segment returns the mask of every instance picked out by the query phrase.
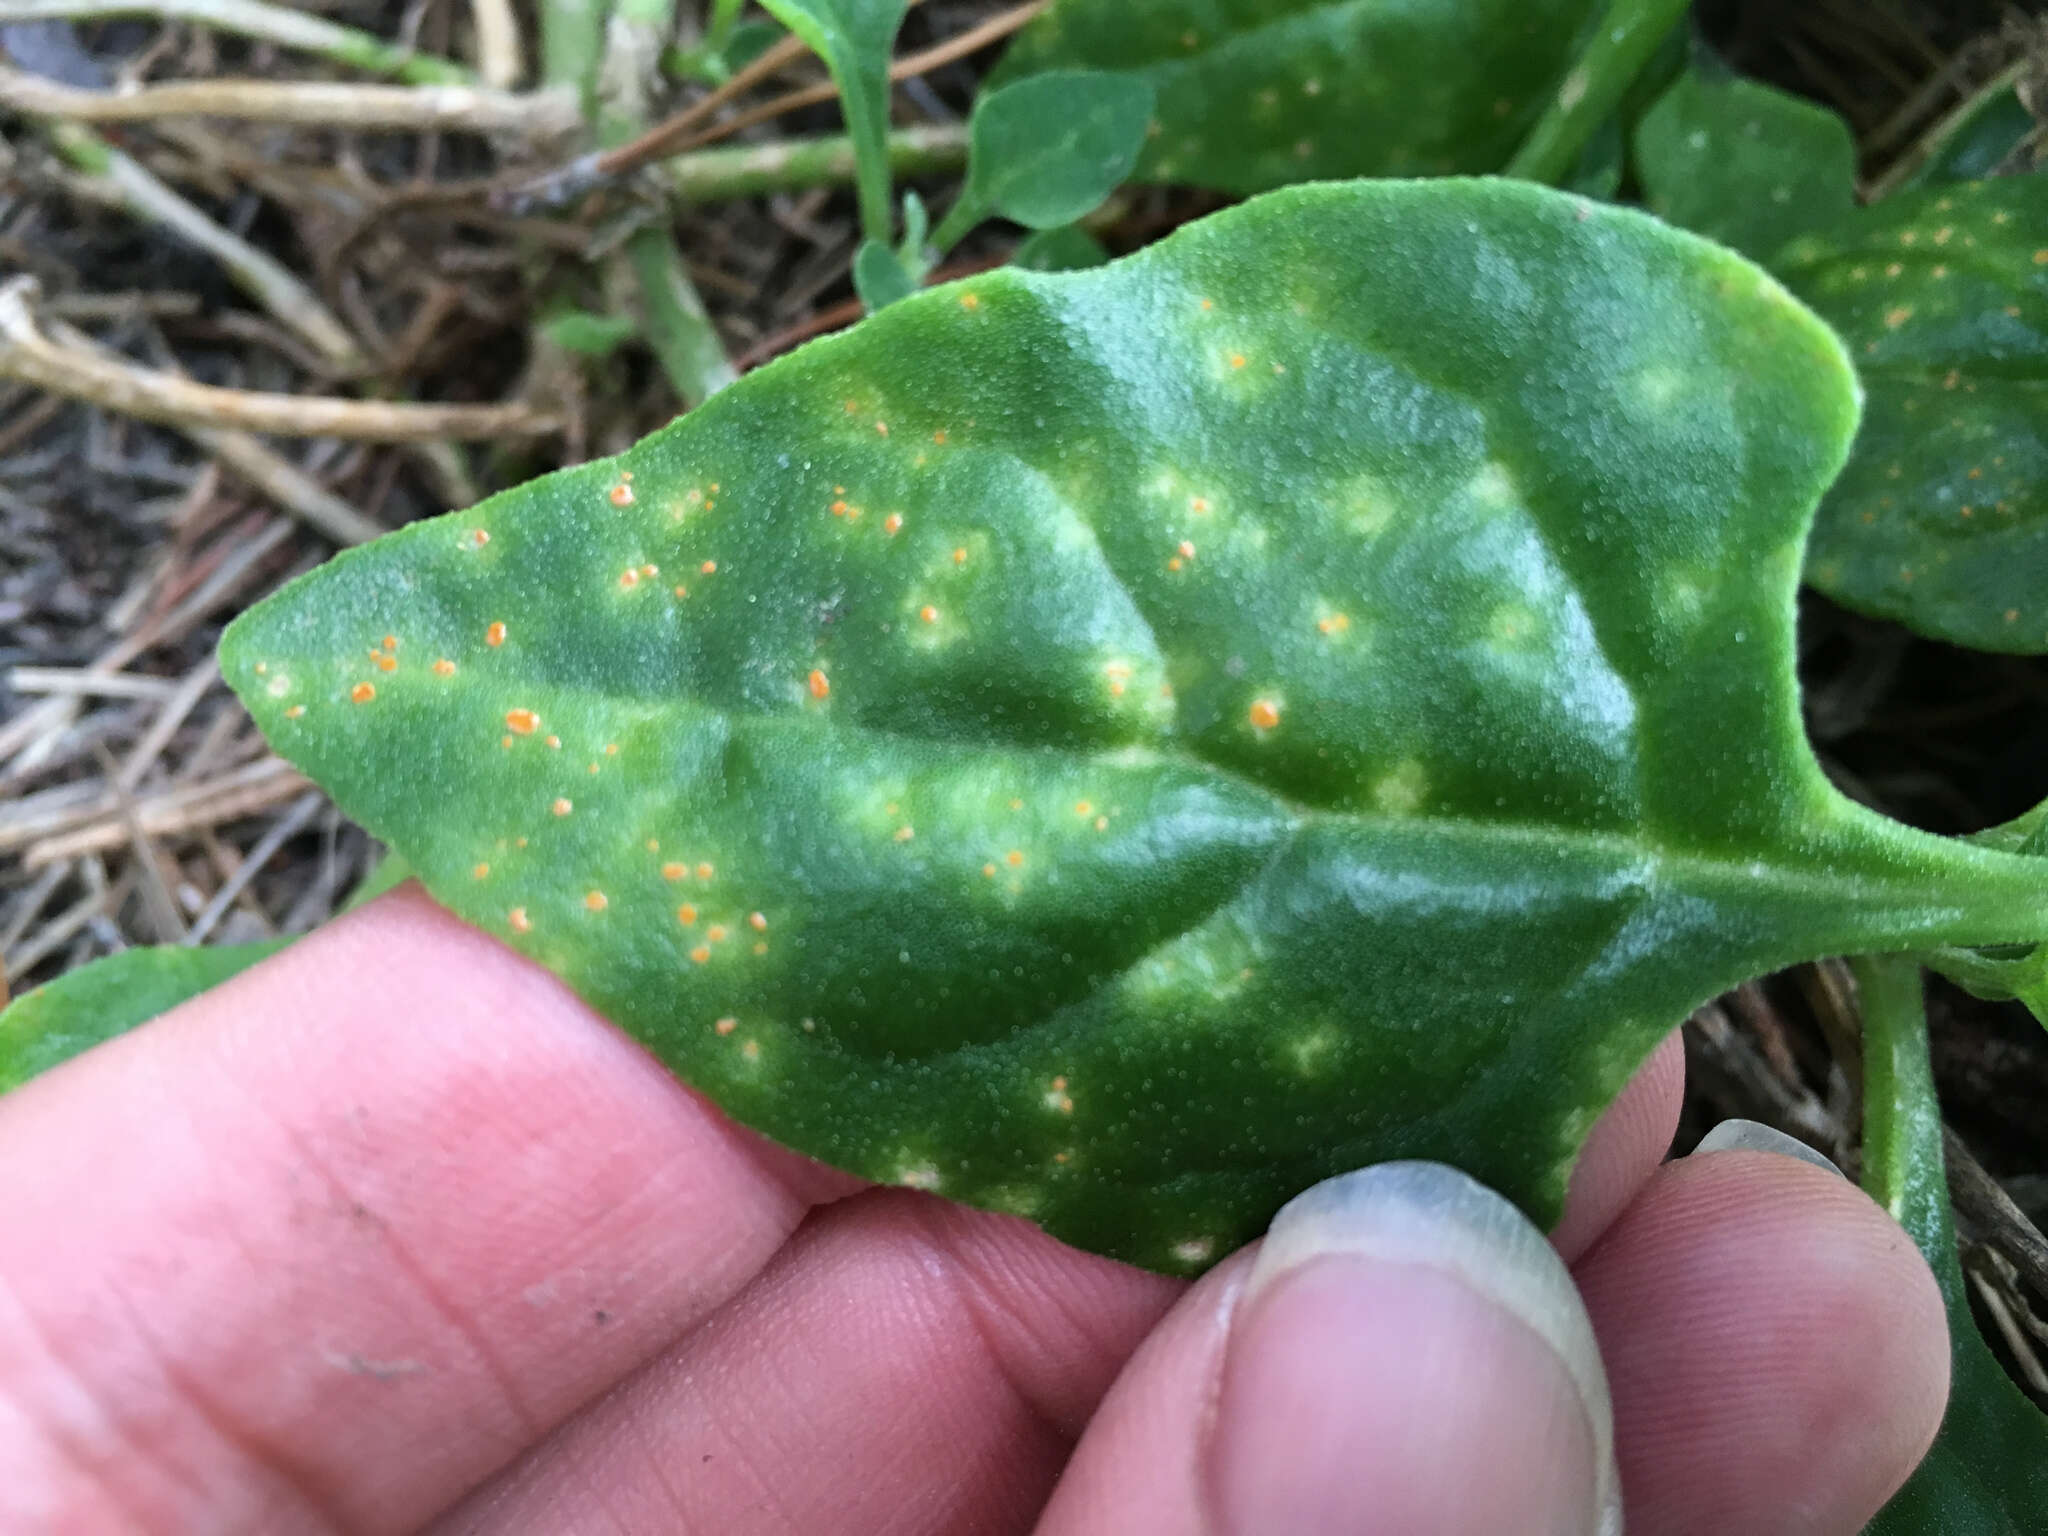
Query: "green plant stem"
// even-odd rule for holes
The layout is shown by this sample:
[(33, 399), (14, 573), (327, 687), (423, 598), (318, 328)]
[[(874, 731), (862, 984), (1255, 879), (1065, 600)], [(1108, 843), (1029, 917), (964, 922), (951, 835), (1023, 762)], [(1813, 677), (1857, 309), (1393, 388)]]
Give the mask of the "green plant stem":
[[(588, 61), (587, 92), (598, 142), (606, 148), (630, 141), (648, 126), (645, 77), (674, 28), (674, 0), (618, 0), (615, 9), (601, 1), (593, 13), (590, 0), (548, 0), (543, 9), (543, 24), (574, 29), (579, 47), (563, 47), (556, 58), (562, 67), (583, 69), (584, 12), (596, 16), (588, 37), (600, 50)], [(626, 240), (622, 255), (641, 293), (649, 344), (683, 407), (689, 409), (738, 378), (665, 221), (636, 229)]]
[(97, 200), (122, 209), (134, 217), (168, 231), (214, 258), (236, 283), (280, 323), (309, 344), (340, 371), (354, 372), (368, 364), (352, 335), (309, 288), (279, 262), (229, 232), (143, 166), (88, 127), (74, 122), (54, 121), (46, 124), (50, 142), (83, 178), (83, 189)]
[(605, 47), (605, 22), (610, 9), (609, 0), (544, 0), (539, 9), (542, 77), (547, 84), (572, 89), (587, 120), (593, 119), (597, 109), (598, 78)]
[(13, 22), (53, 19), (92, 20), (139, 16), (159, 22), (186, 22), (314, 53), (354, 68), (416, 84), (475, 84), (475, 73), (454, 62), (402, 48), (365, 31), (262, 0), (7, 0), (4, 19)]
[[(686, 205), (853, 182), (857, 173), (856, 157), (850, 136), (833, 135), (752, 145), (710, 148), (672, 157), (659, 165), (676, 199)], [(967, 133), (964, 125), (938, 125), (894, 130), (887, 139), (889, 167), (896, 178), (957, 172), (967, 161)]]
[(1615, 0), (1577, 61), (1566, 75), (1548, 107), (1504, 171), (1509, 176), (1554, 185), (1570, 171), (1599, 125), (1609, 117), (1664, 38), (1689, 10), (1689, 0)]
[[(1926, 1246), (1931, 1242), (1947, 1255), (1954, 1268), (1953, 1236), (1941, 1148), (1941, 1123), (1928, 1054), (1921, 969), (1916, 961), (1902, 956), (1864, 956), (1850, 961), (1862, 1001), (1864, 1066), (1863, 1185), (1867, 1193)], [(1953, 1276), (1960, 1293), (1960, 1273)]]
[(745, 0), (712, 0), (710, 17), (705, 33), (703, 46), (708, 50), (715, 53), (723, 50), (727, 43), (743, 9)]
[(970, 188), (964, 187), (928, 240), (940, 260), (975, 227), (987, 217), (988, 210), (972, 193)]

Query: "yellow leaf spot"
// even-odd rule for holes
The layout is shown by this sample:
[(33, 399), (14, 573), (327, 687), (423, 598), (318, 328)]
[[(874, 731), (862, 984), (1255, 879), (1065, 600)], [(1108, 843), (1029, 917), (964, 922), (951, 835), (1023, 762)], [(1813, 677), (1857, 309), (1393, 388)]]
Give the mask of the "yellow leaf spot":
[(608, 905), (608, 899), (602, 891), (596, 890), (590, 890), (583, 901), (587, 909), (593, 912), (600, 912), (606, 909)]
[(1896, 329), (1905, 323), (1911, 317), (1913, 310), (1908, 306), (1898, 306), (1887, 311), (1884, 316), (1884, 322), (1888, 329)]
[(437, 675), (445, 677), (454, 675), (457, 670), (456, 664), (451, 660), (444, 657), (436, 660), (433, 664), (432, 670)]
[(707, 939), (714, 944), (723, 942), (729, 934), (726, 928), (723, 924), (712, 924), (707, 931)]
[(570, 814), (573, 809), (573, 803), (565, 797), (558, 797), (552, 803), (551, 808), (552, 814), (558, 817), (564, 817)]
[(888, 436), (889, 430), (887, 423), (881, 420), (878, 420), (874, 423), (877, 434), (884, 437)]
[(926, 624), (935, 623), (939, 615), (935, 606), (927, 604), (919, 610), (919, 617)]
[(634, 568), (628, 568), (618, 577), (618, 585), (623, 589), (629, 590), (637, 586), (640, 579), (640, 572)]
[(366, 703), (374, 699), (376, 695), (375, 687), (371, 682), (364, 681), (354, 684), (349, 695), (352, 701), (359, 704)]
[(749, 914), (748, 923), (757, 932), (766, 930), (768, 923), (764, 914), (758, 910)]
[(977, 310), (980, 306), (980, 301), (977, 295), (971, 292), (962, 294), (959, 300), (960, 306), (964, 309), (970, 311)]
[(1092, 814), (1093, 808), (1091, 801), (1084, 799), (1075, 803), (1074, 810), (1076, 815), (1085, 818)]
[(911, 840), (914, 836), (914, 829), (907, 824), (898, 828), (894, 835), (894, 841), (903, 842)]
[(1014, 868), (1022, 866), (1025, 861), (1024, 855), (1020, 850), (1012, 849), (1005, 856), (1007, 863)]
[(884, 520), (883, 527), (886, 534), (893, 535), (900, 530), (903, 524), (903, 519), (900, 514), (891, 513)]
[(968, 557), (968, 550), (964, 547), (956, 547), (953, 551), (952, 559), (956, 565), (964, 565)]
[(701, 881), (710, 881), (714, 876), (714, 866), (707, 862), (701, 862), (696, 866), (695, 873), (697, 878)]
[(997, 872), (997, 866), (992, 862), (983, 864), (981, 873), (986, 878), (993, 878)]
[(505, 719), (506, 726), (513, 732), (519, 735), (532, 735), (541, 723), (540, 718), (533, 710), (524, 708), (516, 708), (507, 712)]
[(1280, 718), (1280, 710), (1274, 702), (1268, 699), (1261, 698), (1253, 701), (1248, 712), (1250, 723), (1258, 730), (1270, 730), (1278, 725)]
[(701, 574), (707, 575), (714, 574), (718, 568), (715, 560), (706, 559), (699, 567)]
[(488, 863), (478, 863), (473, 867), (472, 874), (474, 879), (479, 880), (485, 879), (489, 875), (490, 867)]
[(516, 932), (524, 933), (530, 930), (531, 922), (524, 907), (514, 907), (508, 915), (508, 924)]
[(304, 713), (304, 706), (296, 704), (287, 708), (284, 712), (285, 717), (291, 719), (300, 718)]
[(672, 861), (663, 864), (661, 871), (663, 878), (671, 882), (683, 880), (687, 874), (687, 869), (682, 863)]
[(680, 924), (687, 927), (694, 926), (698, 919), (698, 910), (693, 904), (684, 903), (677, 910), (677, 918)]
[(711, 957), (712, 952), (708, 946), (700, 945), (690, 950), (690, 960), (699, 965), (707, 964)]
[(623, 508), (633, 504), (635, 499), (634, 492), (630, 486), (622, 482), (612, 486), (608, 494), (610, 502), (615, 508)]
[(828, 677), (822, 670), (814, 669), (808, 674), (807, 685), (811, 696), (821, 700), (829, 696), (830, 688)]
[(561, 741), (558, 735), (549, 734), (545, 739), (546, 746), (551, 749), (559, 750), (561, 746)]
[(714, 1025), (715, 1032), (722, 1037), (727, 1036), (734, 1032), (737, 1026), (737, 1019), (730, 1016), (719, 1018)]
[(478, 528), (471, 531), (470, 540), (473, 547), (480, 548), (486, 545), (490, 540), (490, 534), (482, 528)]
[(505, 641), (507, 632), (506, 625), (501, 621), (493, 621), (486, 629), (485, 639), (488, 646), (495, 647), (501, 646)]

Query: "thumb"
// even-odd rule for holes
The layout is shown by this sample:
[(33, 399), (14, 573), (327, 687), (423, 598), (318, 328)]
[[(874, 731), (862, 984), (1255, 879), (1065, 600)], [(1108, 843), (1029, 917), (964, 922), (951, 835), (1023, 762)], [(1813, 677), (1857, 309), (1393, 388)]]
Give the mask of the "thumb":
[(1499, 1195), (1441, 1163), (1383, 1163), (1315, 1186), (1282, 1209), (1261, 1245), (1221, 1265), (1185, 1296), (1127, 1365), (1084, 1437), (1039, 1525), (1039, 1536), (1312, 1536), (1492, 1536), (1507, 1529), (1537, 1536), (1619, 1536), (1621, 1516), (1608, 1389), (1589, 1320), (1565, 1265), (1544, 1235)]

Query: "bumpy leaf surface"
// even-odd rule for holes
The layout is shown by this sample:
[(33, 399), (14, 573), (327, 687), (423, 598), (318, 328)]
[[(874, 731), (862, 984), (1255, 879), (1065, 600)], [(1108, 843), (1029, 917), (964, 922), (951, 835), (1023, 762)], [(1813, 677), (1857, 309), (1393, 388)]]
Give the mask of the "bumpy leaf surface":
[(1992, 651), (2048, 652), (2048, 179), (2025, 175), (1904, 193), (1786, 247), (1774, 263), (1785, 281), (1843, 333), (1868, 391), (1865, 423), (1849, 466), (1822, 508), (1810, 552), (1807, 576), (1820, 590), (1853, 608), (1896, 619), (1923, 634)]
[(1504, 165), (1575, 59), (1579, 30), (1605, 9), (1605, 0), (1421, 0), (1396, 6), (1384, 0), (1061, 0), (1018, 36), (993, 79), (1002, 83), (1049, 69), (1076, 68), (1129, 72), (1157, 87), (1156, 130), (1136, 168), (1138, 180), (1194, 184), (1244, 194), (1320, 177), (1429, 175), (1496, 170)]
[(1820, 953), (2048, 936), (2040, 863), (1898, 829), (1834, 794), (1802, 741), (1792, 663), (1793, 594), (1808, 517), (1854, 429), (1854, 383), (1834, 336), (1741, 258), (1648, 219), (1518, 183), (1429, 182), (1294, 188), (1220, 214), (1126, 260), (1083, 274), (994, 273), (918, 295), (754, 374), (633, 449), (346, 553), (236, 622), (223, 666), (274, 743), (411, 860), (440, 900), (556, 971), (741, 1120), (842, 1167), (1034, 1217), (1064, 1239), (1162, 1269), (1197, 1270), (1255, 1232), (1286, 1197), (1333, 1171), (1396, 1156), (1450, 1159), (1542, 1214), (1554, 1213), (1583, 1131), (1651, 1045), (1701, 999), (1747, 975)]
[(1854, 204), (1856, 157), (1850, 129), (1838, 114), (1762, 83), (1734, 77), (1710, 78), (1697, 69), (1684, 73), (1641, 119), (1635, 134), (1636, 165), (1646, 205), (1660, 216), (1766, 261), (1792, 237), (1848, 213)]

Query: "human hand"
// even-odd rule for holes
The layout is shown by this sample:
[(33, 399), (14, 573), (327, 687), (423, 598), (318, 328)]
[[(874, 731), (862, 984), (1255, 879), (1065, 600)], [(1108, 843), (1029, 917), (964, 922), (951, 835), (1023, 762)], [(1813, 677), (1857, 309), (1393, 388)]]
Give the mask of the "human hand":
[[(405, 887), (140, 1032), (81, 1057), (0, 1102), (0, 1529), (13, 1532), (687, 1531), (851, 1536), (1039, 1530), (1045, 1536), (1264, 1536), (1302, 1532), (1575, 1533), (1595, 1530), (1597, 1407), (1572, 1382), (1600, 1375), (1583, 1348), (1567, 1367), (1529, 1324), (1531, 1297), (1550, 1296), (1553, 1335), (1571, 1334), (1569, 1291), (1547, 1245), (1477, 1235), (1495, 1203), (1443, 1169), (1338, 1182), (1278, 1224), (1293, 1267), (1239, 1253), (1191, 1287), (1065, 1248), (1020, 1221), (855, 1182), (739, 1130), (539, 970)], [(1631, 1533), (1853, 1533), (1909, 1471), (1938, 1423), (1948, 1375), (1944, 1323), (1934, 1282), (1904, 1233), (1842, 1178), (1783, 1156), (1725, 1151), (1658, 1167), (1676, 1117), (1683, 1061), (1671, 1040), (1594, 1130), (1556, 1240), (1598, 1334)]]

